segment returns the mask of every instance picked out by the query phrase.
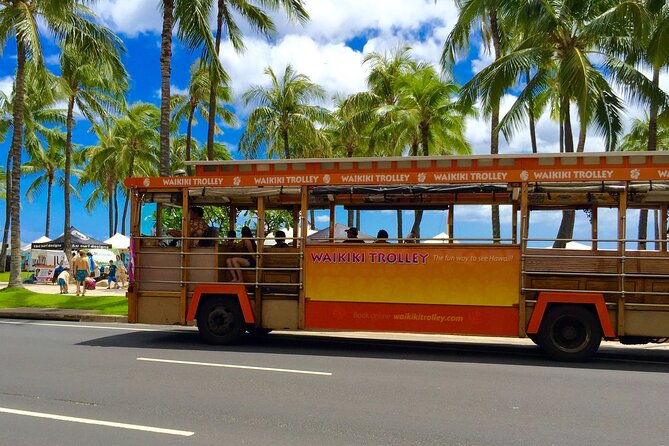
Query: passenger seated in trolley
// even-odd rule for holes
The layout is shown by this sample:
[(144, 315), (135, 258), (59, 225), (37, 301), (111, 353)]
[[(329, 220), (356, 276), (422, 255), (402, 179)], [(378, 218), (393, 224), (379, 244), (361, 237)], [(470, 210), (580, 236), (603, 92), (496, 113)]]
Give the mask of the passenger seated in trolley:
[(386, 230), (382, 229), (378, 231), (377, 236), (377, 240), (374, 242), (377, 243), (388, 243), (388, 233)]
[(255, 255), (257, 248), (252, 231), (248, 226), (244, 226), (241, 231), (243, 251), (242, 252), (248, 254), (241, 256), (226, 259), (226, 265), (231, 273), (232, 277), (232, 282), (243, 283), (243, 272), (241, 268), (255, 268), (256, 264), (256, 260)]
[(358, 229), (355, 227), (351, 227), (345, 231), (347, 235), (347, 239), (342, 242), (344, 243), (364, 243), (364, 240), (358, 238)]
[(276, 244), (275, 242), (274, 248), (288, 248), (289, 246), (286, 242), (285, 240), (286, 236), (285, 232), (281, 230), (279, 230), (275, 232), (275, 238)]
[[(204, 209), (200, 207), (191, 207), (189, 213), (190, 218), (189, 223), (189, 237), (198, 238), (202, 238), (209, 227), (204, 220)], [(166, 233), (172, 237), (179, 238), (183, 236), (181, 230), (167, 230)], [(198, 241), (196, 240), (191, 241), (191, 246), (198, 246)]]
[(237, 240), (236, 239), (236, 231), (234, 230), (229, 230), (227, 233), (226, 238), (222, 243), (222, 248), (229, 251), (235, 251), (239, 244)]

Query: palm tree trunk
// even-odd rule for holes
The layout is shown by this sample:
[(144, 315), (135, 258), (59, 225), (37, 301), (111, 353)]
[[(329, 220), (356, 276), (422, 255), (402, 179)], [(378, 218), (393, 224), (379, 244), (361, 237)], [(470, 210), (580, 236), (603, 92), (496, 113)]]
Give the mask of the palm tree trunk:
[(54, 179), (53, 173), (48, 176), (47, 189), (47, 197), (46, 212), (45, 235), (46, 237), (50, 237), (50, 211), (52, 194), (52, 190)]
[[(657, 147), (657, 120), (659, 109), (657, 98), (652, 98), (651, 102), (649, 119), (648, 138), (647, 147), (648, 151), (656, 151)], [(647, 236), (648, 209), (641, 209), (639, 214), (638, 237), (638, 250), (645, 250), (647, 246), (646, 242)], [(655, 88), (659, 88), (659, 69), (654, 65), (653, 70), (652, 83)], [(659, 239), (656, 233), (655, 240)]]
[(70, 229), (71, 223), (70, 183), (72, 156), (72, 131), (74, 123), (73, 112), (75, 101), (75, 92), (69, 97), (67, 112), (67, 120), (66, 124), (67, 128), (65, 152), (64, 185), (64, 238), (63, 242), (65, 254), (69, 264), (72, 265), (72, 242)]
[(21, 151), (23, 139), (24, 112), (25, 100), (25, 78), (26, 48), (19, 37), (17, 43), (17, 67), (15, 83), (15, 95), (13, 111), (13, 132), (10, 150), (12, 154), (12, 170), (11, 175), (12, 187), (11, 194), (8, 198), (7, 204), (11, 207), (11, 254), (9, 288), (22, 287), (20, 272), (21, 263), (20, 240), (20, 204), (21, 196), (20, 192), (21, 160)]
[(170, 134), (169, 130), (170, 122), (170, 91), (172, 39), (174, 0), (162, 0), (163, 6), (163, 25), (161, 37), (161, 54), (160, 58), (161, 72), (161, 101), (160, 124), (160, 176), (168, 176), (170, 168)]
[(347, 226), (350, 227), (354, 226), (354, 211), (349, 209), (347, 212), (348, 212), (347, 222)]
[[(648, 140), (648, 150), (653, 151), (657, 150), (657, 121), (659, 109), (659, 106), (657, 98), (653, 98), (651, 102), (649, 119)], [(660, 72), (659, 67), (653, 66), (653, 75), (652, 82), (655, 89), (659, 89), (659, 76)]]
[(575, 210), (565, 210), (561, 212), (563, 213), (561, 222), (556, 239), (553, 245), (553, 248), (565, 248), (567, 241), (573, 238), (573, 231), (575, 219)]
[(654, 211), (654, 239), (656, 240), (654, 246), (655, 244), (655, 250), (660, 251), (660, 247), (661, 245), (659, 241), (660, 239), (660, 212), (657, 208)]
[(114, 208), (114, 215), (115, 213), (114, 222), (114, 233), (118, 232), (118, 217), (119, 213), (118, 200), (118, 188), (116, 187), (115, 186), (113, 194)]
[(576, 151), (580, 153), (580, 152), (584, 152), (584, 151), (586, 140), (587, 123), (580, 123), (580, 126), (579, 139)]
[[(565, 248), (567, 241), (573, 238), (573, 233), (575, 218), (575, 210), (565, 210), (561, 212), (563, 213), (560, 226), (553, 245), (554, 248)], [(561, 116), (564, 116), (564, 152), (573, 152), (574, 150), (569, 105), (569, 99), (563, 96), (560, 105)]]
[[(192, 131), (192, 125), (194, 117), (195, 107), (191, 105), (189, 115), (187, 126), (187, 128), (185, 158), (186, 162), (191, 160)], [(192, 175), (192, 166), (187, 165), (186, 170), (188, 175)]]
[(355, 214), (356, 220), (355, 226), (359, 229), (360, 229), (361, 225), (361, 212), (360, 210), (356, 210)]
[[(529, 126), (531, 143), (532, 153), (538, 153), (537, 145), (535, 124), (534, 107), (534, 102), (532, 98), (530, 98), (528, 106), (528, 110)], [(526, 81), (529, 85), (531, 79), (530, 78), (530, 73), (529, 69), (525, 71)]]
[(7, 244), (9, 234), (9, 230), (11, 218), (11, 212), (9, 204), (9, 199), (12, 195), (11, 190), (11, 175), (12, 153), (10, 149), (7, 154), (6, 175), (6, 196), (7, 198), (5, 208), (5, 221), (3, 233), (2, 247), (0, 247), (0, 272), (6, 272), (6, 266)]
[(403, 237), (403, 221), (402, 210), (399, 209), (396, 211), (397, 215), (397, 238), (400, 239)]
[(110, 186), (108, 185), (107, 187), (108, 191), (108, 195), (107, 199), (108, 205), (108, 223), (109, 237), (112, 237), (114, 235), (113, 230), (113, 208), (112, 197), (113, 193)]
[(218, 86), (218, 76), (213, 64), (218, 62), (219, 49), (221, 40), (224, 4), (225, 0), (218, 0), (217, 23), (215, 47), (217, 58), (212, 64), (210, 75), (210, 86), (209, 109), (208, 124), (207, 147), (207, 156), (209, 160), (214, 160), (214, 132), (216, 124), (216, 107), (217, 103), (216, 98), (216, 93)]
[(564, 141), (564, 121), (563, 116), (561, 111), (560, 109), (559, 116), (559, 149), (560, 153), (564, 153), (565, 152)]
[(129, 190), (126, 189), (125, 193), (124, 194), (125, 196), (123, 209), (123, 213), (121, 221), (121, 233), (126, 236), (126, 225), (127, 213), (129, 201)]
[(423, 210), (415, 210), (414, 213), (414, 220), (411, 231), (414, 235), (415, 238), (420, 238), (420, 227), (422, 220), (423, 214)]
[(638, 235), (637, 237), (638, 241), (638, 245), (637, 250), (647, 250), (647, 245), (646, 241), (647, 237), (648, 213), (648, 209), (641, 209), (639, 214)]
[(289, 136), (288, 131), (284, 129), (283, 131), (282, 129), (282, 136), (284, 149), (284, 153), (285, 159), (290, 159), (291, 157), (289, 143)]
[(564, 115), (564, 134), (565, 142), (564, 140), (565, 148), (565, 152), (570, 153), (574, 152), (573, 139), (573, 134), (571, 122), (570, 111), (570, 102), (567, 97), (563, 97), (563, 101), (562, 108)]
[[(125, 197), (123, 209), (123, 213), (121, 223), (121, 228), (122, 226), (121, 232), (124, 236), (126, 233), (126, 223), (128, 207), (130, 194), (127, 188), (125, 192)], [(128, 175), (131, 179), (134, 174), (134, 155), (131, 155), (129, 162)]]
[[(499, 134), (498, 127), (500, 119), (500, 98), (492, 98), (491, 125), (491, 154), (498, 154), (499, 150)], [(495, 53), (495, 60), (502, 58), (501, 49), (501, 39), (496, 10), (490, 11), (490, 21), (491, 35), (493, 42), (493, 46)], [(500, 221), (499, 216), (499, 205), (492, 205), (491, 221), (492, 225), (492, 232), (493, 240), (497, 240), (501, 237)], [(494, 242), (499, 244), (498, 240)]]
[(310, 209), (310, 229), (312, 230), (316, 230), (315, 221), (315, 211), (314, 209)]

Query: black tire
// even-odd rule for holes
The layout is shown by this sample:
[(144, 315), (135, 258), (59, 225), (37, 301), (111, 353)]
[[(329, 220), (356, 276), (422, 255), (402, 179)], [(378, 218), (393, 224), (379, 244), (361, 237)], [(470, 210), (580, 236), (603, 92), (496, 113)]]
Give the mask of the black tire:
[(235, 300), (231, 299), (216, 298), (212, 299), (210, 298), (201, 303), (198, 309), (197, 316), (197, 324), (200, 335), (203, 340), (208, 343), (221, 345), (226, 344), (233, 344), (239, 342), (245, 332), (245, 324), (240, 306)]
[(560, 305), (552, 308), (544, 315), (537, 337), (537, 343), (549, 356), (560, 361), (584, 361), (590, 359), (598, 349), (602, 339), (602, 329), (599, 321), (595, 314), (583, 306), (573, 305)]

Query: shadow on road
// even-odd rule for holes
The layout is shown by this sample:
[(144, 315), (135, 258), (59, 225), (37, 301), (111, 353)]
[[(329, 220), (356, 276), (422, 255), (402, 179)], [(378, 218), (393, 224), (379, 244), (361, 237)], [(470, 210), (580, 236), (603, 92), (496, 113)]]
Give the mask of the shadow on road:
[(97, 338), (78, 344), (85, 346), (190, 351), (233, 352), (368, 358), (400, 360), (481, 363), (529, 366), (616, 370), (669, 373), (669, 351), (644, 348), (603, 347), (592, 361), (584, 363), (563, 363), (550, 360), (535, 345), (516, 345), (493, 343), (444, 342), (429, 342), (394, 340), (376, 340), (352, 338), (282, 334), (271, 334), (264, 336), (248, 336), (242, 344), (231, 346), (214, 346), (201, 343), (197, 331), (166, 331), (162, 332), (134, 332)]

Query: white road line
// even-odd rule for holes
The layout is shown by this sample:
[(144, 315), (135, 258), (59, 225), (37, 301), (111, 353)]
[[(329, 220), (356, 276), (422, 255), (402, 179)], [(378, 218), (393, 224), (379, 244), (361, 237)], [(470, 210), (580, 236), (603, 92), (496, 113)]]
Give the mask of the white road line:
[(85, 424), (95, 425), (125, 429), (180, 436), (186, 436), (186, 437), (194, 435), (194, 432), (170, 429), (159, 428), (155, 427), (131, 424), (122, 423), (98, 420), (74, 417), (52, 414), (19, 410), (0, 407), (0, 413), (28, 416), (32, 417), (50, 419), (60, 421), (66, 421)]
[(298, 374), (316, 375), (323, 376), (332, 376), (332, 372), (325, 372), (301, 370), (290, 369), (272, 368), (252, 366), (236, 365), (230, 364), (210, 363), (187, 361), (173, 360), (150, 358), (138, 357), (137, 361), (144, 361), (166, 363), (189, 365), (204, 366), (225, 368), (229, 368), (261, 371), (278, 372)]
[(132, 331), (142, 331), (153, 332), (162, 331), (164, 330), (145, 328), (129, 328), (123, 327), (101, 326), (97, 326), (74, 324), (43, 323), (31, 322), (0, 321), (0, 324), (15, 325), (28, 325), (43, 326), (54, 327), (77, 328), (85, 328), (96, 329), (109, 330)]

